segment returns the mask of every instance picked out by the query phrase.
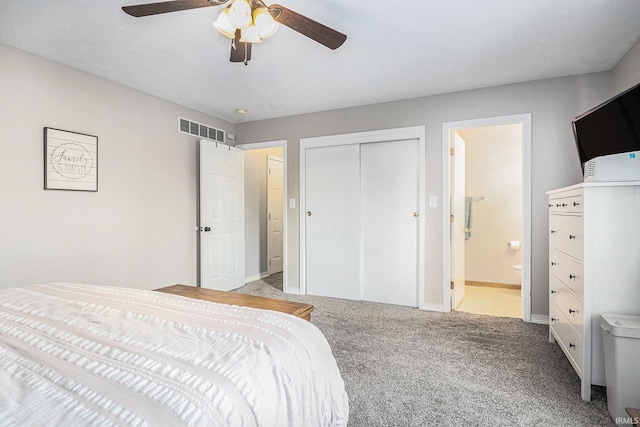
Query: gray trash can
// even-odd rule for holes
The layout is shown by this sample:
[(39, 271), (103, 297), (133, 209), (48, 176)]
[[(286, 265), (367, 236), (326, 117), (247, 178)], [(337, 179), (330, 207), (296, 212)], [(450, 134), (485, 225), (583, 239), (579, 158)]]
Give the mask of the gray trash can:
[(604, 357), (608, 407), (610, 413), (617, 425), (626, 425), (633, 424), (625, 410), (626, 407), (640, 408), (640, 364), (636, 361), (640, 360), (640, 316), (613, 314), (601, 314), (601, 326), (603, 334)]

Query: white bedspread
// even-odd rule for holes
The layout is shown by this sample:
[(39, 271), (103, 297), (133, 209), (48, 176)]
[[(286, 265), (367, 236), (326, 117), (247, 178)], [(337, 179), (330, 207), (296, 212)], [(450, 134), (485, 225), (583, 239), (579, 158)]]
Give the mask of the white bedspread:
[(33, 426), (75, 425), (198, 426), (339, 426), (348, 424), (348, 402), (342, 379), (325, 336), (310, 322), (282, 313), (206, 302), (157, 292), (112, 287), (57, 283), (0, 290), (0, 425)]

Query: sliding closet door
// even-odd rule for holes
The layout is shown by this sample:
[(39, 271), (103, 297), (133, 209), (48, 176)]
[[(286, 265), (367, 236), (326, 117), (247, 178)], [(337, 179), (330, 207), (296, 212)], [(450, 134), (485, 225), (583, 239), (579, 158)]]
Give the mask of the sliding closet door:
[(360, 145), (343, 145), (309, 149), (306, 150), (305, 171), (305, 199), (306, 213), (305, 217), (306, 243), (305, 250), (306, 260), (306, 281), (308, 294), (350, 299), (360, 299), (360, 161)]
[(398, 141), (361, 144), (361, 197), (362, 219), (362, 287), (364, 300), (411, 306), (417, 306), (418, 261), (419, 153), (418, 139)]

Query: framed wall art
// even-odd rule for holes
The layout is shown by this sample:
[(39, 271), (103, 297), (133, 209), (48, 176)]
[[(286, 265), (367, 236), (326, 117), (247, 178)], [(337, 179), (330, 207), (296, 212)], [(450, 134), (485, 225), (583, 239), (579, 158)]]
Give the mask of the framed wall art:
[(98, 191), (98, 137), (90, 135), (46, 127), (44, 127), (44, 190)]

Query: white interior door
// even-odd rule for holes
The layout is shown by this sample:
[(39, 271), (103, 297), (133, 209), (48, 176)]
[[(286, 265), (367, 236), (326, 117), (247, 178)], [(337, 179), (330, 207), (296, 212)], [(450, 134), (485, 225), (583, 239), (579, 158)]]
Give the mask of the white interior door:
[(244, 183), (242, 150), (207, 140), (201, 140), (199, 164), (200, 182), (200, 281), (201, 287), (228, 291), (244, 285)]
[(451, 145), (454, 151), (451, 157), (451, 214), (455, 220), (451, 223), (451, 275), (453, 286), (451, 297), (451, 308), (455, 309), (460, 303), (464, 297), (465, 293), (465, 141), (454, 131)]
[(269, 155), (267, 158), (268, 165), (267, 170), (267, 209), (268, 213), (267, 224), (267, 253), (268, 261), (267, 270), (268, 274), (274, 274), (283, 271), (283, 230), (284, 176), (283, 159), (278, 157)]
[(307, 149), (305, 157), (305, 248), (306, 280), (308, 294), (360, 300), (360, 148), (358, 144)]
[(419, 196), (418, 192), (419, 180), (419, 147), (417, 138), (410, 140), (361, 144), (362, 265), (362, 300), (381, 302), (417, 307), (418, 293), (418, 234)]

